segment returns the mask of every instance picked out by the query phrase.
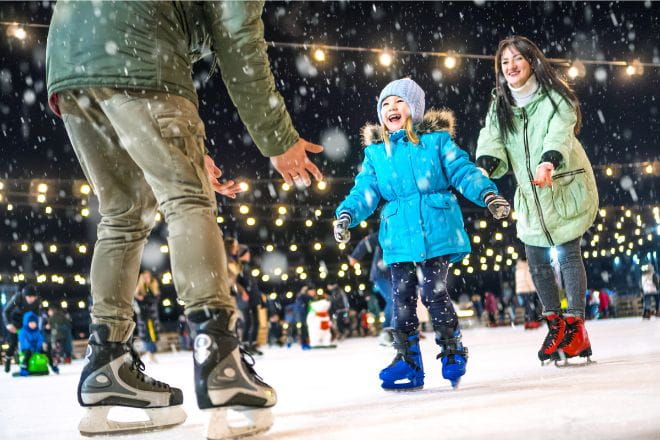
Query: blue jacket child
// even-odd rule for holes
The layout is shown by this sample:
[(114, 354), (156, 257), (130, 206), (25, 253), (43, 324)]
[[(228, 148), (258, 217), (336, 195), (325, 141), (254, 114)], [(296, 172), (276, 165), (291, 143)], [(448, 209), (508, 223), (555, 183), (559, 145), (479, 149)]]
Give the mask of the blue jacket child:
[[(24, 314), (23, 319), (23, 325), (19, 334), (19, 349), (23, 352), (28, 351), (31, 353), (35, 353), (43, 351), (45, 340), (41, 331), (39, 328), (39, 317), (33, 312), (29, 311)], [(29, 323), (35, 323), (32, 325)]]
[[(412, 79), (400, 79), (390, 83), (381, 92), (377, 106), (380, 125), (367, 125), (362, 130), (365, 157), (353, 188), (336, 210), (335, 238), (345, 243), (350, 237), (348, 228), (354, 227), (371, 215), (382, 200), (384, 204), (380, 214), (379, 238), (385, 262), (391, 269), (394, 306), (392, 324), (397, 355), (391, 365), (380, 372), (382, 387), (386, 389), (414, 389), (423, 387), (424, 373), (419, 349), (418, 320), (416, 315), (417, 287), (421, 287), (422, 301), (429, 310), (442, 358), (443, 376), (456, 386), (465, 369), (467, 349), (462, 346), (457, 317), (446, 289), (446, 279), (449, 263), (460, 261), (471, 250), (460, 207), (450, 188), (454, 188), (475, 204), (487, 207), (496, 218), (506, 218), (511, 206), (498, 194), (498, 189), (453, 141), (455, 122), (452, 111), (430, 111), (425, 114), (424, 91)], [(417, 277), (418, 269), (423, 274), (421, 283)]]

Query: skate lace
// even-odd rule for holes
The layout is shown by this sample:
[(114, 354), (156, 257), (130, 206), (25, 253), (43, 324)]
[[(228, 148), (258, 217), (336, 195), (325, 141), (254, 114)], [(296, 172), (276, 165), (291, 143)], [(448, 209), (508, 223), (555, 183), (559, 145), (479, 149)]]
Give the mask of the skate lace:
[(138, 353), (131, 344), (128, 344), (129, 351), (132, 359), (131, 365), (129, 368), (130, 370), (135, 372), (138, 379), (145, 383), (150, 383), (156, 387), (161, 388), (167, 389), (170, 387), (167, 384), (154, 379), (144, 373), (145, 365), (141, 359)]
[(558, 335), (560, 328), (559, 324), (554, 323), (556, 324), (551, 324), (549, 330), (548, 334), (547, 334), (543, 344), (543, 347), (548, 347), (554, 344)]
[(239, 349), (242, 361), (247, 370), (251, 373), (251, 375), (263, 383), (263, 379), (258, 375), (253, 367), (256, 363), (253, 356), (245, 349), (241, 346), (239, 346)]
[(573, 341), (577, 333), (577, 326), (575, 325), (568, 324), (566, 328), (566, 333), (564, 339), (561, 343), (559, 347), (559, 348), (563, 348), (571, 344)]

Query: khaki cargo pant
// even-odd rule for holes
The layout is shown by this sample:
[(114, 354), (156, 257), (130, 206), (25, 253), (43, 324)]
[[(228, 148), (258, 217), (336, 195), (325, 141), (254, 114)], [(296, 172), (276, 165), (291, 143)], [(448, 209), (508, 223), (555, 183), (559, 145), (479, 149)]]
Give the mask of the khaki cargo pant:
[(225, 248), (220, 230), (216, 222), (217, 208), (214, 194), (207, 177), (204, 165), (204, 126), (193, 103), (182, 97), (159, 92), (142, 93), (108, 88), (92, 88), (60, 93), (58, 102), (66, 129), (84, 173), (98, 198), (101, 217), (91, 267), (91, 287), (93, 299), (92, 323), (109, 325), (111, 341), (127, 341), (134, 329), (132, 301), (138, 278), (143, 248), (154, 224), (157, 208), (162, 212), (168, 227), (168, 242), (174, 283), (177, 293), (185, 303), (186, 313), (206, 308), (235, 308), (229, 294)]

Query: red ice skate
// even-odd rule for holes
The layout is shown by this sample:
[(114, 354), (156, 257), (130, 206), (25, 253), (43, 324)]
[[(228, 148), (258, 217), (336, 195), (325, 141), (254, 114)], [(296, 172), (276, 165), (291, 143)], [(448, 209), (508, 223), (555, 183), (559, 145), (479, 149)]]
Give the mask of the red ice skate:
[(544, 361), (553, 359), (557, 359), (557, 350), (560, 344), (564, 339), (566, 328), (566, 323), (558, 313), (553, 313), (545, 317), (548, 325), (548, 333), (538, 353), (538, 356), (543, 365)]
[(566, 330), (564, 338), (558, 348), (559, 357), (565, 361), (564, 364), (566, 365), (566, 359), (578, 356), (587, 358), (587, 363), (592, 363), (590, 357), (592, 353), (590, 342), (584, 323), (584, 318), (573, 316), (569, 316), (565, 318), (566, 326)]

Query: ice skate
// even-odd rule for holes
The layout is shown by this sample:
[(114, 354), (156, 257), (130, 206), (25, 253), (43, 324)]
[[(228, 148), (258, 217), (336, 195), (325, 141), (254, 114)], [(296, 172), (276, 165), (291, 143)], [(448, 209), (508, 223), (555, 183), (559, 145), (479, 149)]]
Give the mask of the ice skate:
[(9, 373), (11, 369), (11, 358), (10, 356), (6, 356), (4, 360), (4, 369), (5, 373)]
[(538, 357), (542, 365), (546, 365), (549, 363), (558, 359), (557, 351), (559, 344), (563, 341), (566, 329), (566, 323), (560, 315), (556, 313), (551, 313), (545, 317), (548, 327), (548, 331), (541, 348), (538, 352)]
[[(183, 397), (181, 390), (143, 374), (144, 365), (130, 343), (108, 342), (109, 329), (106, 325), (94, 324), (90, 326), (90, 337), (83, 369), (78, 387), (78, 399), (81, 406), (89, 409), (79, 424), (80, 433), (87, 436), (152, 430), (165, 428), (183, 423), (186, 419), (186, 415), (182, 407)], [(125, 407), (143, 410), (149, 420), (127, 421), (110, 420), (107, 413), (114, 407)]]
[(462, 345), (462, 337), (459, 328), (453, 329), (448, 327), (444, 327), (435, 331), (435, 337), (436, 343), (441, 347), (441, 353), (436, 356), (436, 359), (441, 359), (442, 365), (442, 372), (443, 378), (449, 380), (453, 388), (457, 388), (463, 375), (465, 374), (468, 355), (468, 349)]
[[(555, 363), (557, 367), (580, 366), (585, 366), (594, 363), (591, 359), (592, 351), (589, 339), (584, 324), (584, 319), (580, 317), (569, 316), (565, 318), (566, 326), (566, 330), (565, 335), (557, 350), (558, 358)], [(578, 357), (586, 358), (586, 362), (578, 363), (569, 363), (567, 359)]]
[(255, 434), (268, 430), (272, 424), (272, 417), (270, 409), (277, 401), (275, 390), (263, 381), (253, 369), (254, 360), (246, 351), (241, 348), (235, 332), (235, 317), (230, 311), (216, 310), (207, 312), (193, 312), (188, 317), (191, 322), (197, 325), (197, 335), (195, 339), (193, 353), (195, 377), (195, 389), (199, 408), (207, 411), (209, 418), (205, 436), (210, 440), (232, 439)]
[(381, 387), (386, 390), (405, 391), (414, 390), (423, 388), (424, 382), (424, 373), (420, 348), (419, 343), (419, 335), (417, 331), (409, 332), (393, 331), (392, 334), (394, 340), (393, 344), (397, 353), (391, 364), (380, 372), (379, 377), (382, 381)]

